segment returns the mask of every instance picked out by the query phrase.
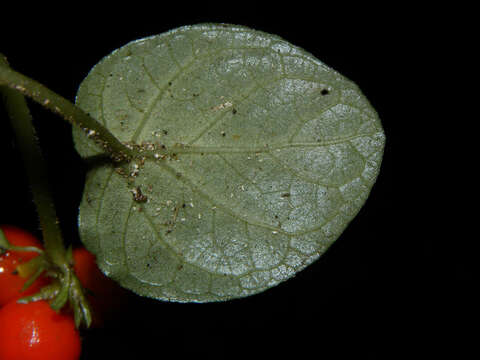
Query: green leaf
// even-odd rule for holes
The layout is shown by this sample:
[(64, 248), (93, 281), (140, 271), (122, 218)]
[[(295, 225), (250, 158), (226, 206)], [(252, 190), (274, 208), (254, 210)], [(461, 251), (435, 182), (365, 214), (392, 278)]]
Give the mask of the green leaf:
[[(145, 156), (129, 164), (128, 168), (118, 169), (108, 164), (99, 164), (88, 173), (79, 219), (82, 242), (97, 256), (98, 264), (105, 273), (138, 294), (164, 300), (184, 302), (220, 301), (259, 293), (289, 278), (317, 259), (336, 240), (364, 203), (379, 172), (385, 138), (378, 116), (356, 85), (309, 54), (276, 36), (238, 26), (205, 24), (179, 28), (163, 34), (132, 42), (115, 51), (97, 64), (80, 86), (76, 104), (100, 121), (123, 142), (128, 142)], [(78, 152), (85, 158), (97, 155), (102, 152), (79, 131), (74, 131)]]

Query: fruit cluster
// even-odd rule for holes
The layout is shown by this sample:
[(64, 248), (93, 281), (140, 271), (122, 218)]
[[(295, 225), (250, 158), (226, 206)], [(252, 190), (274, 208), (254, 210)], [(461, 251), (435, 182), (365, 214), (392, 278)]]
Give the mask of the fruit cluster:
[[(0, 360), (78, 360), (81, 352), (81, 339), (79, 331), (76, 327), (71, 309), (67, 306), (56, 312), (50, 306), (47, 300), (41, 300), (26, 302), (18, 300), (26, 296), (35, 294), (52, 281), (47, 272), (36, 278), (32, 284), (22, 271), (21, 265), (26, 263), (38, 256), (38, 252), (7, 250), (0, 249)], [(79, 247), (72, 250), (73, 268), (75, 273), (85, 290), (93, 315), (92, 327), (100, 327), (117, 312), (120, 306), (124, 305), (125, 293), (118, 285), (103, 275), (96, 265), (95, 257), (83, 247)], [(17, 227), (2, 224), (0, 228), (4, 236), (11, 245), (18, 248), (33, 247), (42, 250), (42, 243), (28, 232)]]

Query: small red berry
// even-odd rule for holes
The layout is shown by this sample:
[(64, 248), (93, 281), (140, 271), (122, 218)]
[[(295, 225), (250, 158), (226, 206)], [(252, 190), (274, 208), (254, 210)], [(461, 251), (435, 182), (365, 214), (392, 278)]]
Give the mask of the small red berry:
[[(27, 289), (23, 293), (21, 290), (27, 280), (26, 278), (21, 277), (16, 268), (21, 264), (27, 262), (40, 254), (34, 252), (12, 251), (8, 251), (0, 255), (0, 307), (11, 301), (19, 298), (37, 293), (41, 288), (51, 281), (47, 278), (42, 276), (38, 279)], [(22, 229), (8, 225), (1, 225), (0, 227), (8, 241), (12, 245), (21, 247), (32, 246), (42, 248), (41, 242), (30, 233)]]
[(78, 360), (81, 352), (81, 340), (72, 317), (53, 311), (47, 302), (42, 300), (24, 304), (20, 304), (13, 301), (4, 306), (0, 311), (0, 360)]
[(87, 298), (90, 304), (93, 315), (93, 327), (103, 326), (104, 322), (114, 317), (127, 302), (127, 292), (116, 283), (101, 272), (96, 263), (95, 256), (83, 247), (73, 249), (74, 271), (83, 287), (87, 290)]

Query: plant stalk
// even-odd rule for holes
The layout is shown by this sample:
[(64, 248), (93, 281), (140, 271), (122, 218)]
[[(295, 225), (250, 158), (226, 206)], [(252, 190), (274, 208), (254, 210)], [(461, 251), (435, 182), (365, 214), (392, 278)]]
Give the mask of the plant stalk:
[[(44, 246), (50, 260), (63, 271), (67, 264), (65, 256), (65, 251), (56, 213), (49, 186), (45, 162), (41, 154), (32, 121), (32, 118), (23, 95), (13, 90), (3, 87), (1, 91), (3, 95), (6, 109), (8, 115), (11, 120), (11, 124), (30, 184), (34, 201), (36, 205), (44, 241)], [(7, 68), (4, 60), (0, 58), (0, 69)]]
[[(69, 254), (65, 248), (48, 180), (47, 168), (38, 143), (33, 124), (33, 120), (24, 97), (17, 87), (22, 85), (14, 85), (15, 90), (5, 86), (2, 82), (3, 74), (7, 73), (15, 75), (21, 79), (21, 75), (10, 70), (6, 60), (0, 53), (0, 94), (2, 95), (7, 113), (11, 121), (11, 124), (31, 188), (34, 202), (36, 206), (42, 231), (46, 257), (62, 274), (61, 286), (51, 305), (55, 310), (59, 310), (70, 299), (83, 315), (83, 319), (88, 327), (91, 322), (91, 315), (88, 303), (83, 295), (83, 290), (70, 265)], [(80, 324), (82, 318), (76, 318), (76, 325)], [(56, 95), (58, 101), (62, 103), (62, 98)], [(41, 89), (49, 94), (51, 90)], [(30, 92), (31, 87), (27, 94), (35, 94)], [(37, 271), (38, 275), (44, 270)], [(31, 81), (26, 77), (26, 82)], [(73, 104), (73, 109), (77, 109)], [(57, 111), (63, 115), (62, 111)]]
[(135, 151), (131, 150), (119, 141), (112, 133), (96, 120), (88, 114), (63, 97), (59, 95), (32, 79), (11, 69), (8, 65), (4, 57), (0, 52), (0, 86), (6, 86), (28, 97), (53, 112), (58, 114), (73, 125), (77, 126), (83, 130), (87, 136), (97, 143), (102, 149), (111, 156), (113, 160), (117, 162), (128, 161), (136, 155)]

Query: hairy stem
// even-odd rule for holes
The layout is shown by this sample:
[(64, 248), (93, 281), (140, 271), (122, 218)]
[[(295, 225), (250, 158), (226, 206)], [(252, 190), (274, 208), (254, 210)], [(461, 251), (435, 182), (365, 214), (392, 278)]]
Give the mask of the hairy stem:
[(0, 86), (6, 86), (32, 99), (43, 106), (59, 115), (69, 122), (85, 131), (86, 135), (94, 141), (111, 156), (114, 161), (129, 161), (136, 153), (123, 144), (102, 125), (88, 114), (63, 97), (50, 90), (41, 84), (9, 68), (3, 55), (0, 52)]
[[(56, 212), (48, 181), (47, 168), (40, 149), (32, 122), (32, 118), (23, 95), (6, 87), (0, 88), (3, 95), (5, 105), (22, 159), (31, 188), (34, 201), (36, 206), (43, 235), (45, 249), (48, 256), (54, 264), (63, 270), (67, 264), (65, 254), (65, 250), (61, 233), (58, 223)], [(6, 63), (0, 58), (0, 69), (6, 69)]]
[[(11, 124), (31, 188), (34, 202), (36, 206), (42, 231), (46, 257), (61, 273), (62, 280), (60, 289), (51, 305), (56, 310), (60, 309), (70, 299), (83, 315), (83, 318), (76, 318), (77, 327), (83, 319), (88, 327), (92, 321), (88, 303), (84, 297), (82, 288), (71, 267), (69, 254), (65, 248), (48, 180), (47, 168), (38, 143), (33, 124), (33, 120), (22, 92), (15, 91), (3, 83), (0, 76), (0, 94), (2, 95), (7, 113), (11, 121)], [(0, 55), (0, 75), (10, 72), (6, 59)], [(44, 269), (40, 268), (33, 277), (39, 276)], [(47, 89), (42, 89), (47, 94), (52, 92)], [(57, 96), (60, 104), (63, 98)], [(62, 115), (66, 113), (59, 111)], [(21, 80), (22, 75), (18, 74)], [(25, 92), (30, 93), (31, 89)], [(31, 81), (26, 78), (26, 82)], [(74, 105), (70, 104), (75, 109)]]

